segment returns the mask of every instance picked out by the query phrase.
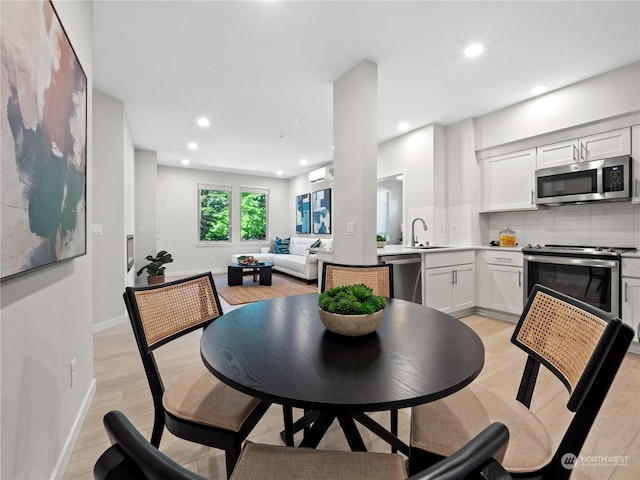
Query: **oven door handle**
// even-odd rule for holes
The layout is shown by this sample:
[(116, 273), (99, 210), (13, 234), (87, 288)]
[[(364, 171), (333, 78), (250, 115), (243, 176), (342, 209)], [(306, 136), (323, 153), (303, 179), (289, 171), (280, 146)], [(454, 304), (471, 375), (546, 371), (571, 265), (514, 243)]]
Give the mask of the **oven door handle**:
[(601, 259), (557, 256), (531, 255), (528, 254), (523, 256), (524, 262), (531, 262), (551, 264), (571, 265), (578, 266), (594, 267), (615, 268), (619, 266), (619, 260), (615, 259)]

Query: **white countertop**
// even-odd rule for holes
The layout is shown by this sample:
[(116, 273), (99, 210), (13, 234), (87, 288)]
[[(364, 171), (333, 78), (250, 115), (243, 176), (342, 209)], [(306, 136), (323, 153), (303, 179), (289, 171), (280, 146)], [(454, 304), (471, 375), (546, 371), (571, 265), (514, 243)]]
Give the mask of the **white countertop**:
[(402, 245), (386, 245), (385, 247), (377, 249), (377, 256), (392, 255), (411, 254), (418, 253), (423, 254), (431, 253), (446, 252), (481, 249), (511, 251), (521, 251), (521, 247), (502, 247), (480, 246), (444, 246), (437, 248), (423, 249)]

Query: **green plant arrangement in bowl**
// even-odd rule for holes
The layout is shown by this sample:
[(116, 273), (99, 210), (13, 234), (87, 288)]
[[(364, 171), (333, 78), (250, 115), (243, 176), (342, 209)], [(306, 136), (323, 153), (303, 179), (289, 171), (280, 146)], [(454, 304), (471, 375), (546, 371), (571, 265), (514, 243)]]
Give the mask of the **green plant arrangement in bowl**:
[(376, 236), (377, 238), (377, 248), (383, 248), (386, 244), (386, 237), (382, 235), (377, 234)]
[(358, 336), (370, 333), (377, 329), (382, 320), (386, 303), (384, 298), (373, 294), (373, 290), (362, 283), (356, 285), (340, 286), (332, 288), (320, 294), (318, 299), (319, 315), (322, 322), (327, 329), (335, 333), (348, 336)]

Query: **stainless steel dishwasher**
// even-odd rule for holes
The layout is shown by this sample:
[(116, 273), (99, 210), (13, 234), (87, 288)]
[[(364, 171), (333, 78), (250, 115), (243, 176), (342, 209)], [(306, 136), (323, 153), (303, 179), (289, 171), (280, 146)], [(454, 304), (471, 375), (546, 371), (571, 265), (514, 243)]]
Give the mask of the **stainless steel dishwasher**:
[(394, 297), (397, 298), (410, 301), (421, 304), (422, 302), (422, 294), (421, 267), (422, 263), (421, 254), (417, 253), (407, 254), (383, 255), (379, 256), (379, 264), (389, 264), (393, 265), (393, 279)]

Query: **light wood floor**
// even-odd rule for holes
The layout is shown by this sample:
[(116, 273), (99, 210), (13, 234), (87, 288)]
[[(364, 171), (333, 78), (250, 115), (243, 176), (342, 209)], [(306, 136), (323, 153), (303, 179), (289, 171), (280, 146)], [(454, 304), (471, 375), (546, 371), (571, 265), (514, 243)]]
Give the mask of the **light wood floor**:
[[(94, 368), (97, 381), (97, 391), (64, 475), (63, 480), (93, 479), (92, 469), (96, 459), (110, 445), (101, 422), (104, 414), (113, 409), (122, 410), (137, 428), (149, 439), (153, 420), (152, 400), (132, 333), (128, 325), (120, 325), (94, 335)], [(640, 476), (640, 356), (628, 353), (581, 454), (584, 460), (575, 469), (571, 479), (605, 480), (610, 479), (637, 480)], [(486, 348), (486, 364), (477, 381), (509, 397), (514, 398), (524, 363), (524, 354), (509, 342), (514, 325), (473, 314), (462, 319), (481, 336)], [(225, 479), (224, 452), (179, 439), (165, 430), (160, 449), (181, 464), (209, 479)], [(565, 407), (568, 395), (563, 386), (552, 375), (542, 370), (531, 407), (547, 427), (553, 440), (559, 440), (570, 418)], [(157, 357), (160, 367), (168, 378), (176, 377), (201, 361), (199, 355), (199, 332), (195, 332), (158, 350)], [(279, 433), (282, 428), (282, 408), (273, 405), (249, 438), (256, 442), (280, 444)], [(334, 424), (318, 448), (348, 450), (348, 446), (338, 425)], [(389, 447), (366, 430), (362, 430), (363, 438), (370, 450), (389, 452)], [(400, 437), (408, 444), (409, 434), (409, 410), (400, 412)], [(607, 463), (605, 456), (626, 456), (627, 462), (616, 467)], [(375, 419), (388, 427), (388, 412), (374, 414)]]

